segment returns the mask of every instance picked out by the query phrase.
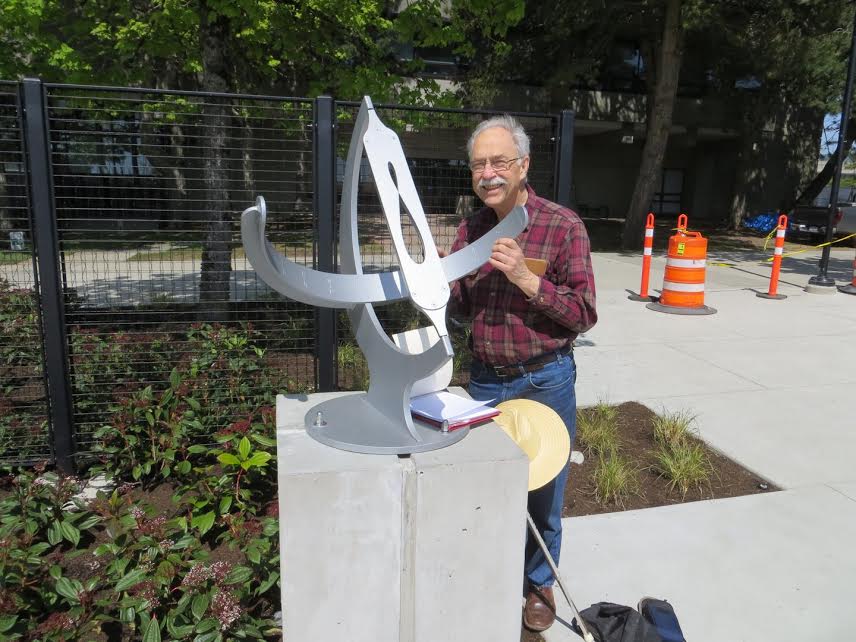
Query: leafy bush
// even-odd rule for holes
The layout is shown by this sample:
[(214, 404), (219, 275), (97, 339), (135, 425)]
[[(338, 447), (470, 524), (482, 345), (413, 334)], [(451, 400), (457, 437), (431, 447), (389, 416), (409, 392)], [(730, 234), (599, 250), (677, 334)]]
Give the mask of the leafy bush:
[(97, 470), (119, 478), (141, 481), (148, 485), (175, 475), (187, 475), (194, 465), (194, 457), (208, 450), (201, 444), (210, 443), (215, 433), (234, 422), (235, 417), (257, 418), (262, 408), (272, 406), (274, 399), (274, 389), (260, 365), (265, 351), (251, 343), (248, 330), (202, 325), (193, 327), (187, 335), (187, 349), (160, 388), (150, 385), (141, 388), (127, 387), (117, 389), (103, 425), (96, 430), (93, 450), (100, 460)]
[[(80, 481), (36, 470), (22, 471), (5, 481), (10, 490), (2, 502), (0, 568), (4, 582), (0, 591), (0, 639), (77, 640), (187, 640), (217, 642), (227, 639), (279, 639), (282, 631), (272, 617), (279, 608), (278, 510), (275, 491), (274, 414), (266, 410), (257, 422), (239, 421), (218, 432), (214, 447), (177, 440), (181, 447), (193, 452), (194, 464), (172, 479), (176, 486), (159, 486), (153, 493), (142, 490), (140, 484), (116, 475), (117, 488), (87, 504), (70, 496), (80, 488)], [(151, 460), (161, 475), (165, 465), (162, 452)]]
[(13, 457), (19, 459), (44, 456), (46, 450), (47, 422), (43, 380), (40, 324), (36, 294), (33, 290), (12, 288), (6, 280), (0, 278), (0, 459)]

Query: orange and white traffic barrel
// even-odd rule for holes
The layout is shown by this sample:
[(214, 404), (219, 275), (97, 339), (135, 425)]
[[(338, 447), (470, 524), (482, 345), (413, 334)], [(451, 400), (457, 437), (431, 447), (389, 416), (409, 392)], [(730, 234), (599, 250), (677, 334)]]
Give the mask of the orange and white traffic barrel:
[(650, 275), (650, 270), (652, 255), (655, 217), (653, 213), (649, 212), (647, 216), (643, 248), (643, 257), (641, 281), (639, 295), (631, 294), (628, 298), (631, 300), (648, 302), (653, 300), (648, 294)]
[(658, 302), (647, 304), (649, 309), (672, 314), (691, 315), (701, 315), (714, 314), (716, 310), (704, 305), (707, 240), (699, 232), (687, 230), (687, 215), (681, 214), (678, 219), (677, 233), (670, 237), (661, 295)]
[(840, 286), (839, 289), (842, 292), (847, 294), (856, 295), (856, 258), (854, 258), (853, 265), (853, 276), (851, 284), (844, 286)]
[(776, 293), (777, 289), (783, 253), (784, 244), (787, 225), (787, 216), (783, 214), (779, 216), (776, 234), (773, 262), (769, 285), (767, 294), (758, 292), (755, 295), (761, 298), (780, 300), (787, 298), (786, 295)]

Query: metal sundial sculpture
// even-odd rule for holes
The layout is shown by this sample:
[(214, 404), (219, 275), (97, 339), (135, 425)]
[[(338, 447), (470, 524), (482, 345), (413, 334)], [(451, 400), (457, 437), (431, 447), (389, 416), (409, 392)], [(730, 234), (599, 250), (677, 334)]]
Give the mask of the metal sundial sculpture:
[[(412, 419), (409, 406), (413, 384), (434, 374), (449, 363), (454, 354), (446, 325), (446, 308), (450, 292), (449, 283), (475, 270), (487, 261), (496, 238), (517, 236), (528, 222), (526, 211), (518, 206), (483, 238), (444, 258), (440, 259), (397, 135), (381, 123), (368, 97), (364, 98), (358, 113), (348, 153), (340, 213), (339, 251), (342, 273), (319, 272), (291, 261), (278, 252), (265, 238), (266, 206), (262, 196), (242, 214), (241, 231), (247, 258), (264, 282), (289, 298), (320, 307), (346, 308), (368, 366), (371, 381), (367, 393), (343, 396), (317, 404), (304, 416), (307, 433), (319, 442), (348, 451), (382, 454), (405, 454), (432, 450), (456, 443), (468, 433), (466, 427), (449, 433)], [(357, 231), (357, 201), (361, 160), (364, 150), (368, 159), (398, 260), (400, 269), (377, 273), (363, 273)], [(429, 318), (432, 325), (420, 353), (394, 343), (384, 330), (372, 306), (407, 299)], [(402, 204), (415, 225), (424, 251), (424, 260), (417, 262), (409, 255), (402, 232), (401, 215)]]

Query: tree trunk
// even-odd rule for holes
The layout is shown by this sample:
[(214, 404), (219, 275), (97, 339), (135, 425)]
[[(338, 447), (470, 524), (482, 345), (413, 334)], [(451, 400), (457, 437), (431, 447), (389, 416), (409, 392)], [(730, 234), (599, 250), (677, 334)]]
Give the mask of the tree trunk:
[(671, 126), (682, 56), (683, 30), (681, 19), (682, 0), (667, 0), (660, 55), (657, 62), (655, 90), (647, 124), (647, 134), (642, 156), (642, 161), (626, 217), (622, 241), (624, 249), (638, 249), (642, 248), (644, 222), (660, 173)]
[[(211, 320), (226, 320), (230, 295), (231, 253), (231, 212), (227, 165), (227, 125), (229, 121), (226, 102), (222, 99), (209, 98), (204, 108), (205, 128), (203, 167), (206, 200), (207, 232), (201, 261), (200, 302), (205, 302), (206, 317)], [(203, 8), (201, 19), (201, 30), (203, 73), (203, 91), (226, 92), (230, 89), (227, 78), (227, 55), (225, 48), (228, 32), (228, 25), (222, 15), (212, 19)]]
[[(836, 149), (830, 156), (823, 168), (809, 183), (800, 194), (797, 199), (797, 203), (804, 204), (811, 204), (833, 177), (838, 155), (838, 149)], [(845, 142), (845, 152), (849, 152), (856, 140), (856, 119), (851, 116), (847, 124)]]

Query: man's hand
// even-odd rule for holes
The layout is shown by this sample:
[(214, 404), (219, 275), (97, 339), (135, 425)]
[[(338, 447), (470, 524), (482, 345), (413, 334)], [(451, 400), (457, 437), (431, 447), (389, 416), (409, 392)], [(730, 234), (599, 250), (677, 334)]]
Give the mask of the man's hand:
[(521, 289), (528, 299), (536, 295), (540, 287), (540, 278), (529, 270), (525, 262), (524, 254), (514, 239), (508, 238), (499, 238), (493, 246), (489, 261), (492, 266), (505, 274), (509, 281)]

